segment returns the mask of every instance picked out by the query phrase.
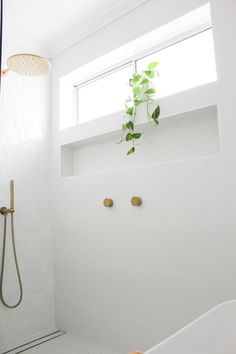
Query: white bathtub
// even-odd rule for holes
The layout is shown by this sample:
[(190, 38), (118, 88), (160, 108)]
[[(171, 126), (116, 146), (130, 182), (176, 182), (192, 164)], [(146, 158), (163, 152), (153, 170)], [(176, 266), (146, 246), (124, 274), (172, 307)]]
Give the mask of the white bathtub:
[(182, 329), (155, 347), (144, 353), (146, 354), (236, 354), (236, 300), (231, 300), (217, 306)]

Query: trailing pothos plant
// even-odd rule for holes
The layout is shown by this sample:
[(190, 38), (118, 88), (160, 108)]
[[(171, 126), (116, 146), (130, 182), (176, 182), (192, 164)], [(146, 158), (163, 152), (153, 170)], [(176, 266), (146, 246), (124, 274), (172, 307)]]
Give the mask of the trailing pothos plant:
[(159, 62), (151, 62), (146, 69), (139, 73), (134, 73), (131, 78), (129, 82), (132, 89), (131, 94), (125, 102), (125, 117), (128, 121), (122, 125), (122, 129), (125, 133), (125, 135), (121, 141), (125, 141), (131, 143), (132, 147), (128, 150), (127, 155), (131, 155), (135, 152), (135, 148), (138, 142), (142, 135), (142, 133), (136, 131), (135, 121), (137, 109), (141, 104), (146, 104), (146, 112), (148, 120), (153, 122), (157, 126), (160, 113), (160, 109), (159, 104), (150, 114), (150, 109), (149, 104), (151, 103), (156, 92), (155, 88), (153, 86), (153, 80), (157, 75), (156, 68)]

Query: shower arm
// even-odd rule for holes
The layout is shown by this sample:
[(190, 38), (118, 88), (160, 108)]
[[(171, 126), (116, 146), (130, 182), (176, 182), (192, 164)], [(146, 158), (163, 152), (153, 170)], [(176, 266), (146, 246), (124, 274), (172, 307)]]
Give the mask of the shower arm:
[(7, 68), (1, 69), (1, 76), (3, 76), (3, 77), (7, 75), (9, 73), (10, 69), (6, 67)]

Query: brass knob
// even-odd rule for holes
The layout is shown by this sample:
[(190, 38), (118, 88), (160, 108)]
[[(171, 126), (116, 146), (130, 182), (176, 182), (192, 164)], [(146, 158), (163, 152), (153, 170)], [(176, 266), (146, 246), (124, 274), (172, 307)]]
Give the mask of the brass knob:
[(136, 351), (134, 352), (129, 353), (131, 354), (144, 354), (142, 352)]
[(140, 206), (142, 203), (142, 199), (140, 197), (136, 196), (135, 196), (131, 198), (131, 204), (134, 206)]
[(107, 207), (112, 207), (113, 205), (113, 200), (109, 198), (105, 198), (103, 202), (104, 206)]

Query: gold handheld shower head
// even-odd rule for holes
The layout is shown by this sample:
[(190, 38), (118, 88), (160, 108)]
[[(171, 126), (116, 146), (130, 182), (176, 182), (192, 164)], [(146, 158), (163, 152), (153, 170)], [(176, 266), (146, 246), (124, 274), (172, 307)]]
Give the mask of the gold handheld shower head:
[(4, 76), (9, 72), (7, 71), (12, 71), (19, 74), (27, 76), (36, 76), (45, 75), (50, 71), (51, 67), (49, 60), (43, 57), (37, 55), (31, 54), (15, 54), (17, 55), (10, 56), (7, 60), (7, 68), (1, 71), (1, 75)]

